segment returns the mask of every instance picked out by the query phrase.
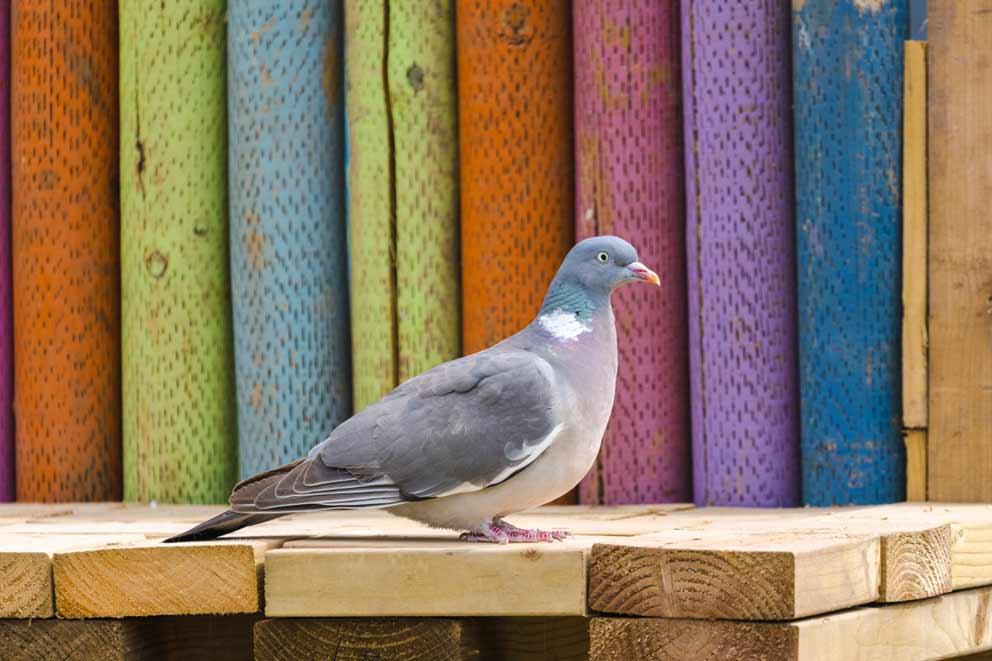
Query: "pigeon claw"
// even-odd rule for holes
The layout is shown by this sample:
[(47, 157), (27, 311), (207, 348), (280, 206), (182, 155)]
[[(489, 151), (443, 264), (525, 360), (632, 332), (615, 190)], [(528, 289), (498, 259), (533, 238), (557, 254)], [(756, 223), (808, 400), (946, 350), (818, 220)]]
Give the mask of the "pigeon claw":
[(461, 534), (459, 539), (463, 541), (497, 543), (501, 544), (510, 543), (546, 542), (562, 541), (572, 536), (569, 532), (562, 530), (546, 530), (520, 528), (498, 518), (470, 531)]

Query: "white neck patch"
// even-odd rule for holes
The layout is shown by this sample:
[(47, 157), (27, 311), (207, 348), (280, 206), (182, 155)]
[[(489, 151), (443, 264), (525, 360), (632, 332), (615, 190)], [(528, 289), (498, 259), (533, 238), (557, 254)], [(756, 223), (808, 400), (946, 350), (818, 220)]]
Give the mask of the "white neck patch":
[(574, 340), (584, 333), (590, 332), (593, 329), (575, 317), (575, 315), (561, 310), (555, 310), (553, 312), (541, 315), (538, 319), (539, 325), (558, 339), (563, 340)]

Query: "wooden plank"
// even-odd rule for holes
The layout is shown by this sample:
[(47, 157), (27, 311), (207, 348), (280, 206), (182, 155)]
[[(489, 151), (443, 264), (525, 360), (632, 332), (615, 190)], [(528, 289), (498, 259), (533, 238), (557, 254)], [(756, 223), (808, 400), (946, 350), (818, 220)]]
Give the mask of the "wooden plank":
[(143, 541), (142, 535), (92, 535), (85, 537), (70, 535), (15, 535), (0, 530), (0, 613), (0, 618), (23, 618), (50, 617), (54, 616), (52, 565), (52, 553), (74, 549), (87, 549), (115, 544), (132, 543)]
[(113, 507), (74, 509), (41, 517), (30, 517), (25, 520), (4, 523), (0, 518), (0, 531), (17, 534), (72, 534), (89, 535), (94, 533), (107, 534), (127, 533), (144, 535), (150, 537), (164, 537), (181, 532), (225, 510), (224, 506), (202, 505), (162, 505), (154, 507), (143, 505), (115, 503)]
[(626, 619), (594, 618), (590, 624), (590, 660), (645, 658), (677, 661), (734, 661), (748, 659), (767, 659), (805, 661), (888, 659), (911, 661), (952, 657), (992, 648), (992, 588), (987, 587), (953, 593), (930, 599), (894, 605), (857, 609), (786, 623), (764, 623), (643, 618)]
[(927, 198), (926, 128), (927, 112), (926, 42), (906, 41), (904, 50), (903, 161), (903, 243), (902, 272), (903, 276), (902, 371), (903, 425), (908, 428), (925, 428), (927, 424)]
[(589, 608), (598, 611), (646, 616), (764, 620), (791, 619), (877, 601), (881, 576), (881, 545), (878, 536), (812, 531), (747, 533), (704, 531), (675, 531), (593, 546), (589, 566)]
[(221, 617), (171, 617), (148, 619), (104, 620), (64, 620), (58, 619), (23, 621), (0, 621), (0, 657), (8, 661), (44, 661), (50, 659), (122, 660), (135, 659), (194, 659), (207, 658), (217, 661), (241, 661), (252, 657), (252, 627), (256, 619), (252, 616), (225, 616)]
[(904, 441), (906, 448), (906, 473), (907, 501), (923, 502), (927, 500), (927, 431), (923, 429), (906, 429), (904, 433)]
[(858, 508), (846, 514), (849, 518), (861, 517), (869, 526), (874, 522), (883, 521), (887, 524), (918, 526), (949, 525), (951, 532), (951, 581), (953, 591), (992, 584), (992, 504), (971, 504), (905, 503), (874, 508)]
[(929, 190), (932, 216), (929, 232), (929, 325), (930, 343), (928, 456), (928, 497), (937, 501), (966, 502), (992, 502), (992, 424), (992, 343), (992, 234), (987, 216), (992, 205), (990, 158), (992, 151), (992, 76), (988, 64), (992, 54), (992, 0), (976, 0), (966, 3), (945, 1), (932, 4), (929, 25)]
[(589, 658), (589, 617), (514, 617), (509, 618), (479, 618), (471, 621), (474, 640), (482, 658), (510, 661), (536, 661), (544, 659), (553, 659), (557, 661), (583, 661)]
[(430, 659), (440, 661), (456, 661), (463, 658), (464, 624), (456, 620), (446, 619), (391, 619), (387, 618), (365, 619), (307, 619), (282, 618), (262, 620), (255, 625), (254, 634), (255, 661), (315, 661), (333, 658), (340, 661), (356, 661), (370, 659)]
[(551, 544), (505, 545), (468, 544), (456, 541), (391, 541), (387, 542), (315, 540), (288, 542), (284, 548), (266, 553), (265, 610), (268, 617), (361, 616), (513, 616), (582, 615), (586, 613), (586, 555), (594, 537)]
[[(705, 508), (670, 516), (669, 524), (674, 530), (753, 534), (760, 532), (800, 532), (833, 534), (840, 532), (859, 535), (877, 535), (880, 539), (880, 570), (879, 601), (892, 602), (926, 598), (949, 592), (952, 588), (952, 531), (948, 521), (931, 517), (918, 521), (903, 516), (886, 521), (883, 508), (811, 508), (779, 510), (724, 508)], [(664, 538), (663, 533), (651, 538)]]
[(253, 540), (251, 541), (174, 544), (167, 545), (151, 543), (78, 552), (56, 553), (54, 557), (54, 585), (58, 617), (71, 618), (253, 613), (260, 609), (260, 579), (264, 552), (279, 545), (276, 540)]

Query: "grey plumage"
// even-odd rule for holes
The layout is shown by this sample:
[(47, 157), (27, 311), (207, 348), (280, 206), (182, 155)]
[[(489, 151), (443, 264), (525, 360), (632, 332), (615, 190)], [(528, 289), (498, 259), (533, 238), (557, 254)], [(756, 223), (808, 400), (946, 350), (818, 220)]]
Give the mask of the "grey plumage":
[(594, 459), (612, 404), (616, 370), (616, 340), (609, 294), (620, 284), (658, 277), (637, 262), (636, 252), (628, 243), (614, 237), (599, 237), (579, 243), (570, 253), (553, 282), (537, 320), (522, 331), (487, 350), (442, 364), (400, 385), (380, 400), (341, 424), (303, 459), (238, 483), (232, 493), (229, 511), (167, 542), (205, 539), (288, 513), (322, 509), (381, 508), (435, 525), (476, 529), (508, 513), (549, 500), (568, 490), (580, 479)]

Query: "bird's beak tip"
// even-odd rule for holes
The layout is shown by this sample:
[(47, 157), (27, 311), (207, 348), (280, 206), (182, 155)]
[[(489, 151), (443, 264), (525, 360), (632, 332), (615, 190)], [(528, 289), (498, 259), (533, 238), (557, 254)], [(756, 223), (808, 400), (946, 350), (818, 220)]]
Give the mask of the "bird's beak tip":
[(628, 265), (627, 267), (638, 280), (652, 284), (656, 286), (660, 286), (660, 278), (655, 272), (639, 262), (635, 262)]

